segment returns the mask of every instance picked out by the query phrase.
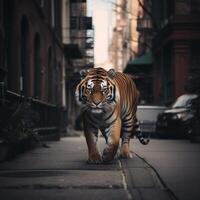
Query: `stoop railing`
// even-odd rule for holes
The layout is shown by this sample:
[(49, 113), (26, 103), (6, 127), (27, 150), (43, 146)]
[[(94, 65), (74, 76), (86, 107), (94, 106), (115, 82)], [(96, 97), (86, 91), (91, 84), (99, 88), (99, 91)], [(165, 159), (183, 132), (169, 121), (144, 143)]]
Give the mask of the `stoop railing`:
[(4, 90), (1, 84), (0, 91), (0, 122), (1, 126), (7, 123), (12, 123), (17, 120), (20, 116), (22, 119), (22, 123), (31, 128), (32, 131), (41, 135), (43, 139), (60, 139), (60, 133), (65, 131), (65, 128), (67, 124), (67, 120), (66, 118), (67, 114), (66, 110), (61, 107), (54, 104), (47, 103), (43, 101), (29, 97), (24, 96), (13, 92), (8, 90)]

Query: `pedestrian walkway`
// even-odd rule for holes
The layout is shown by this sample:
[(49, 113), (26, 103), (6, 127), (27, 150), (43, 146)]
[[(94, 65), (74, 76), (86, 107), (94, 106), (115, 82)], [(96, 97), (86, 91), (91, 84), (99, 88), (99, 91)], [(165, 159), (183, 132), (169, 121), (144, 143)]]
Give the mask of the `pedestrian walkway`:
[[(49, 148), (38, 148), (19, 156), (13, 160), (5, 162), (0, 164), (0, 199), (3, 200), (24, 200), (31, 200), (36, 199), (47, 200), (80, 200), (153, 200), (165, 200), (176, 199), (176, 192), (170, 190), (161, 177), (159, 177), (159, 173), (152, 167), (150, 163), (143, 159), (139, 156), (145, 157), (145, 152), (153, 154), (153, 150), (157, 156), (159, 151), (160, 150), (155, 151), (156, 147), (152, 145), (156, 143), (158, 147), (162, 141), (154, 141), (148, 146), (144, 146), (134, 141), (134, 147), (136, 154), (134, 153), (132, 159), (126, 160), (121, 160), (117, 159), (111, 163), (107, 164), (93, 165), (86, 164), (87, 156), (87, 149), (84, 137), (68, 137), (60, 139), (62, 141), (52, 142), (48, 143)], [(102, 151), (104, 144), (104, 140), (100, 138), (100, 147)], [(150, 162), (154, 160), (150, 155)]]

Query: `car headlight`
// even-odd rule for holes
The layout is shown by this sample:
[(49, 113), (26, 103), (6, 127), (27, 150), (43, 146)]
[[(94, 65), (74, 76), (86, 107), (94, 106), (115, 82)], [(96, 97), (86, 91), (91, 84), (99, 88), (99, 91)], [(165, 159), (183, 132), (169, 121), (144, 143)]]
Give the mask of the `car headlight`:
[(187, 112), (184, 112), (176, 114), (177, 118), (183, 120), (187, 118)]

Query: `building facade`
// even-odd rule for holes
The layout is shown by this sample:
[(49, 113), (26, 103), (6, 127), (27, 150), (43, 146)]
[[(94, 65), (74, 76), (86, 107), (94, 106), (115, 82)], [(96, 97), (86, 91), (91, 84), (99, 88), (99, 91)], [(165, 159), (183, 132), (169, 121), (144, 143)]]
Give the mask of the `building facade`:
[(152, 12), (154, 20), (156, 31), (153, 41), (154, 69), (155, 73), (154, 74), (154, 92), (155, 102), (161, 102), (165, 103), (173, 101), (177, 97), (182, 94), (186, 92), (187, 82), (199, 72), (200, 62), (200, 16), (200, 1), (196, 0), (179, 0), (175, 1), (171, 0), (163, 0), (161, 1), (153, 1), (153, 8)]
[(136, 30), (138, 34), (137, 44), (137, 50), (134, 55), (134, 56), (127, 66), (135, 77), (135, 81), (138, 89), (140, 92), (140, 96), (139, 103), (144, 104), (153, 104), (153, 79), (154, 79), (153, 75), (152, 58), (151, 54), (152, 44), (152, 39), (154, 32), (154, 30), (152, 24), (152, 16), (151, 12), (152, 6), (152, 1), (150, 0), (137, 0), (138, 6), (138, 12), (136, 22)]
[(61, 21), (61, 1), (35, 0), (2, 0), (0, 3), (0, 70), (1, 96), (1, 105), (5, 108), (8, 102), (10, 108), (10, 103), (17, 104), (28, 99), (32, 109), (39, 114), (39, 119), (34, 128), (39, 131), (54, 130), (59, 132), (62, 122), (63, 113), (66, 108), (65, 95), (64, 58), (62, 42)]
[[(152, 103), (164, 104), (172, 102), (175, 98), (188, 91), (189, 87), (191, 91), (191, 83), (197, 77), (200, 72), (199, 68), (200, 64), (199, 57), (200, 23), (199, 19), (200, 13), (200, 2), (197, 0), (179, 0), (175, 1), (171, 0), (154, 1), (146, 0), (138, 0), (137, 25), (136, 31), (138, 31), (137, 40), (137, 50), (128, 65), (129, 71), (132, 74), (137, 76), (136, 82), (138, 82), (138, 87), (141, 92), (141, 98), (145, 100), (146, 94), (151, 94), (147, 100), (147, 102)], [(145, 55), (151, 53), (152, 53), (152, 66), (142, 64)], [(133, 61), (137, 58), (135, 62)]]
[(144, 58), (151, 58), (151, 48), (153, 32), (152, 22), (151, 15), (151, 9), (152, 5), (150, 0), (131, 0), (129, 1), (117, 1), (116, 8), (116, 26), (114, 30), (113, 39), (113, 52), (112, 59), (114, 64), (118, 70), (132, 75), (135, 77), (134, 80), (140, 93), (140, 102), (151, 103), (153, 102), (153, 86), (152, 82), (153, 76), (152, 77), (153, 72), (152, 65), (149, 61), (144, 60)]
[(94, 66), (94, 32), (92, 24), (92, 18), (87, 16), (87, 0), (62, 0), (62, 8), (63, 12), (62, 19), (62, 28), (63, 40), (64, 52), (66, 61), (65, 65), (66, 71), (66, 102), (68, 110), (68, 122), (73, 128), (76, 127), (76, 122), (80, 116), (80, 112), (79, 108), (76, 104), (75, 99), (75, 90), (76, 86), (80, 80), (80, 76), (79, 72), (83, 69), (87, 69)]
[(123, 72), (124, 69), (131, 55), (130, 39), (131, 29), (130, 24), (132, 17), (132, 12), (131, 8), (132, 4), (132, 1), (121, 0), (117, 0), (115, 5), (114, 3), (114, 9), (116, 13), (116, 24), (113, 30), (113, 34), (112, 41), (111, 45), (109, 49), (110, 61), (111, 59), (112, 66), (114, 66), (117, 71), (122, 72)]

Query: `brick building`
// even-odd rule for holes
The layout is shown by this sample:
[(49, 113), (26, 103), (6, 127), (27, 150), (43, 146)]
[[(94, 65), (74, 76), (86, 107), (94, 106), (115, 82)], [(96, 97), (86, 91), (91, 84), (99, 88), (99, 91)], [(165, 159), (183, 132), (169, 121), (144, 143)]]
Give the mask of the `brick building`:
[(152, 59), (151, 52), (152, 38), (154, 31), (153, 31), (151, 14), (152, 0), (132, 0), (131, 10), (130, 33), (130, 40), (129, 40), (131, 51), (131, 55), (124, 71), (125, 73), (132, 74), (135, 78), (135, 82), (140, 93), (140, 97), (139, 102), (144, 104), (148, 104), (153, 103), (153, 76)]
[(189, 79), (199, 72), (200, 64), (200, 0), (179, 0), (175, 1), (171, 0), (164, 0), (158, 1), (154, 0), (153, 3), (152, 13), (156, 32), (153, 39), (154, 72), (154, 97), (155, 102), (162, 102), (164, 103), (173, 101), (176, 97), (184, 93), (185, 93), (185, 87)]
[(65, 108), (65, 97), (63, 91), (65, 90), (64, 69), (64, 58), (62, 42), (61, 23), (61, 1), (51, 0), (0, 0), (0, 72), (1, 92), (0, 96), (1, 102), (1, 106), (6, 107), (7, 103), (18, 104), (24, 99), (28, 99), (31, 104), (32, 109), (39, 114), (39, 122), (35, 125), (35, 129), (40, 130), (57, 130), (61, 128), (61, 121)]

